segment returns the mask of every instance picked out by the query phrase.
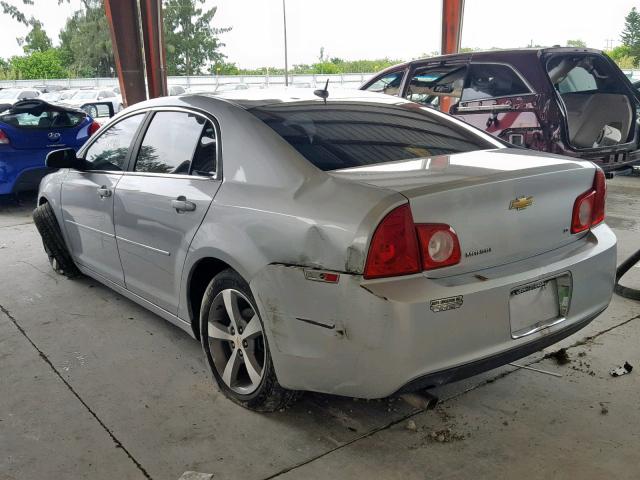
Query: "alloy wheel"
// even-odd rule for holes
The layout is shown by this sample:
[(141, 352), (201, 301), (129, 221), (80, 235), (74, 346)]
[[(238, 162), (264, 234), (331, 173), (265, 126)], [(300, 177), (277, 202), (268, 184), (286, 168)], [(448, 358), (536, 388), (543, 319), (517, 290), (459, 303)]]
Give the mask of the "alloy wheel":
[(253, 393), (260, 385), (263, 377), (266, 358), (266, 353), (263, 328), (260, 320), (251, 302), (240, 291), (233, 289), (224, 289), (214, 299), (209, 314), (207, 328), (209, 346), (214, 365), (219, 376), (228, 388), (239, 394), (247, 395)]

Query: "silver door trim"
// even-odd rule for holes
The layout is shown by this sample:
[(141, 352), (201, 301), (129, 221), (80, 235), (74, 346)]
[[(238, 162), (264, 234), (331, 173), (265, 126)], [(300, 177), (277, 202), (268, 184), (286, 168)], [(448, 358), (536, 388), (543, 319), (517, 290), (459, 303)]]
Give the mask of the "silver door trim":
[(104, 235), (111, 238), (115, 238), (116, 236), (107, 232), (82, 224), (66, 219), (65, 218), (65, 222), (67, 222), (79, 227)]
[(147, 249), (152, 251), (166, 256), (171, 256), (170, 252), (153, 247), (152, 247), (148, 245), (133, 241), (120, 236), (115, 236), (116, 239), (131, 244)]

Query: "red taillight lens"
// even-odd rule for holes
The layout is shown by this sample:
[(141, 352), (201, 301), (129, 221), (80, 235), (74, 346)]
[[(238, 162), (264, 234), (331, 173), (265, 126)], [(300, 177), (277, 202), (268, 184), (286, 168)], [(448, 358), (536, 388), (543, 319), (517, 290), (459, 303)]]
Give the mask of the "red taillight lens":
[(594, 182), (594, 186), (595, 194), (592, 227), (604, 221), (605, 217), (606, 197), (607, 192), (605, 175), (603, 171), (598, 168), (595, 175)]
[(3, 130), (0, 129), (0, 145), (5, 144), (9, 144), (10, 142), (9, 138), (8, 137)]
[(579, 196), (575, 201), (573, 210), (571, 232), (575, 234), (586, 230), (591, 227), (591, 221), (593, 217), (594, 207), (595, 191), (591, 190)]
[(605, 219), (606, 191), (606, 182), (604, 173), (598, 168), (596, 171), (592, 188), (578, 197), (574, 203), (571, 226), (571, 234), (579, 233), (599, 224)]
[(422, 265), (422, 270), (429, 270), (457, 264), (460, 260), (461, 256), (460, 244), (456, 233), (449, 225), (443, 224), (421, 224), (416, 226), (421, 249)]
[(367, 279), (411, 274), (420, 272), (420, 258), (416, 233), (410, 208), (407, 203), (396, 208), (386, 215), (373, 234), (364, 271), (364, 278)]
[(98, 131), (101, 126), (98, 122), (93, 121), (89, 126), (88, 132), (90, 137), (91, 136)]

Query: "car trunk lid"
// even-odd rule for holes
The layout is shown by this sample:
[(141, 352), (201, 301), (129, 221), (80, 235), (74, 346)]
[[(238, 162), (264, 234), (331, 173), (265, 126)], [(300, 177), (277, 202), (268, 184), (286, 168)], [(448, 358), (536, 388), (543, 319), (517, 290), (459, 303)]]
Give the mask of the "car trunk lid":
[(516, 261), (558, 248), (574, 241), (583, 235), (574, 235), (570, 232), (573, 206), (577, 197), (593, 185), (594, 170), (591, 164), (524, 150), (512, 149), (501, 149), (386, 163), (331, 172), (335, 176), (370, 184), (396, 191), (408, 198), (415, 223), (446, 223), (455, 230), (460, 240), (462, 257), (457, 265), (427, 272), (430, 277), (440, 277), (482, 269)]

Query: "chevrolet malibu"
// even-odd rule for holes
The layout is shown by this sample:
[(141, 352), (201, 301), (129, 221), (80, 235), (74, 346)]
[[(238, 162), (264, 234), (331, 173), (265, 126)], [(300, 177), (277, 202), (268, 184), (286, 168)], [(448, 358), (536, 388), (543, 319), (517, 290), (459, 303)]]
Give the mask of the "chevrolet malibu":
[(606, 187), (603, 172), (593, 164), (506, 146), (503, 142), (452, 117), (408, 101), (377, 93), (297, 90), (282, 91), (261, 90), (163, 98), (137, 104), (113, 118), (77, 152), (62, 150), (49, 154), (48, 165), (60, 169), (42, 180), (34, 218), (54, 270), (70, 277), (84, 273), (170, 321), (201, 341), (205, 358), (221, 391), (238, 404), (264, 412), (284, 407), (304, 390), (368, 398), (445, 384), (510, 362), (554, 343), (586, 326), (609, 305), (614, 281), (617, 239), (604, 222)]

